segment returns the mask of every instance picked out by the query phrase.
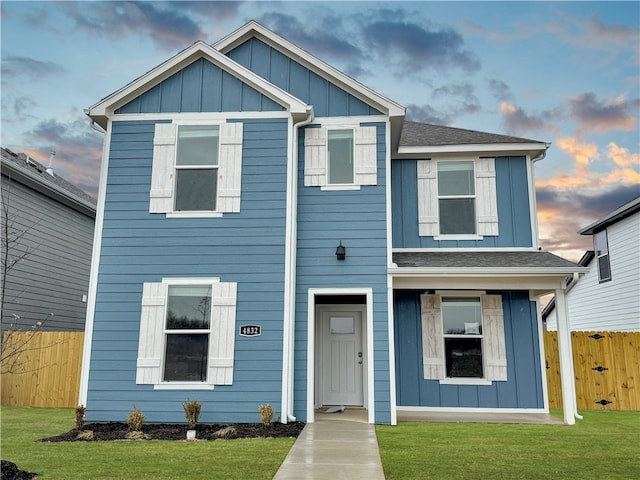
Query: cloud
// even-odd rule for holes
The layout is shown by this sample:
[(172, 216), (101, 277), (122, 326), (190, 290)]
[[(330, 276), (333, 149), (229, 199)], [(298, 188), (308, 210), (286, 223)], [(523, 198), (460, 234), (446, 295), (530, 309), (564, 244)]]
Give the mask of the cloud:
[(407, 106), (407, 120), (425, 123), (429, 123), (443, 125), (450, 125), (463, 115), (478, 112), (481, 108), (479, 101), (476, 95), (474, 86), (470, 84), (465, 83), (461, 84), (452, 84), (446, 85), (433, 89), (430, 96), (434, 100), (428, 105), (421, 105), (411, 104)]
[(120, 2), (77, 2), (61, 3), (60, 7), (74, 24), (71, 28), (84, 30), (92, 35), (99, 35), (116, 40), (129, 33), (149, 38), (158, 46), (167, 49), (183, 48), (197, 40), (208, 36), (194, 17), (199, 18), (215, 18), (219, 15), (223, 18), (231, 18), (240, 6), (240, 2), (139, 2), (124, 1)]
[(592, 249), (592, 237), (576, 234), (579, 230), (601, 218), (640, 194), (640, 188), (636, 185), (624, 184), (609, 189), (585, 193), (578, 189), (563, 190), (550, 186), (536, 188), (537, 209), (540, 228), (540, 239), (543, 249), (551, 251), (574, 261), (579, 260), (585, 250)]
[(510, 88), (506, 83), (500, 80), (496, 79), (488, 79), (488, 83), (489, 89), (493, 97), (499, 101), (504, 102), (513, 102), (513, 97)]
[(79, 112), (71, 112), (69, 121), (65, 122), (58, 119), (49, 119), (41, 121), (31, 130), (23, 134), (25, 145), (31, 146), (27, 148), (21, 145), (11, 146), (12, 150), (25, 152), (40, 162), (47, 163), (51, 150), (56, 150), (56, 156), (54, 166), (54, 172), (92, 195), (96, 197), (102, 151), (103, 136), (91, 129), (88, 120)]
[(634, 130), (637, 126), (637, 118), (634, 116), (640, 107), (640, 99), (637, 98), (628, 100), (623, 96), (610, 100), (599, 101), (594, 93), (583, 93), (579, 95), (568, 99), (568, 103), (572, 117), (580, 123), (579, 131), (586, 131), (606, 132), (610, 130)]
[(450, 27), (438, 27), (431, 25), (423, 25), (391, 17), (384, 20), (374, 20), (362, 24), (362, 32), (365, 43), (381, 54), (390, 62), (394, 64), (399, 73), (407, 74), (436, 69), (451, 68), (461, 69), (468, 73), (476, 71), (480, 68), (480, 64), (476, 57), (470, 51), (466, 50), (462, 35)]
[(27, 81), (42, 80), (55, 75), (63, 74), (65, 70), (63, 66), (54, 62), (47, 61), (43, 61), (28, 57), (14, 56), (3, 56), (2, 61), (2, 82), (4, 83), (8, 80), (14, 80), (19, 79), (24, 82)]
[(432, 124), (443, 125), (450, 125), (453, 121), (448, 114), (439, 111), (428, 105), (424, 105), (420, 106), (412, 104), (408, 104), (406, 118), (409, 121)]
[(359, 63), (365, 55), (363, 51), (353, 43), (345, 39), (354, 37), (344, 31), (341, 18), (333, 15), (322, 16), (320, 24), (302, 23), (298, 18), (280, 13), (268, 13), (261, 17), (259, 21), (286, 39), (319, 57)]
[(522, 134), (532, 132), (555, 132), (556, 128), (552, 125), (551, 120), (555, 119), (557, 113), (553, 111), (544, 111), (536, 115), (526, 112), (523, 108), (507, 102), (502, 102), (500, 106), (500, 112), (502, 115), (502, 121), (508, 134)]

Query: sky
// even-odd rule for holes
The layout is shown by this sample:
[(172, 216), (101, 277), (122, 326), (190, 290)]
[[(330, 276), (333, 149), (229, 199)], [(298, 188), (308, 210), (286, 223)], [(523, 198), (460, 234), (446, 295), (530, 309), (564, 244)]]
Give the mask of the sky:
[(535, 165), (536, 191), (540, 239), (543, 249), (576, 261), (592, 246), (591, 237), (578, 235), (577, 231), (640, 194), (639, 114), (640, 110), (640, 2), (367, 2), (174, 1), (160, 2), (94, 1), (72, 2), (2, 1), (0, 5), (1, 101), (0, 145), (48, 164), (50, 152), (55, 149), (54, 171), (96, 197), (104, 136), (91, 128), (84, 110), (200, 39), (211, 44), (253, 19), (355, 79), (407, 108), (406, 120), (512, 135), (551, 143), (545, 159)]

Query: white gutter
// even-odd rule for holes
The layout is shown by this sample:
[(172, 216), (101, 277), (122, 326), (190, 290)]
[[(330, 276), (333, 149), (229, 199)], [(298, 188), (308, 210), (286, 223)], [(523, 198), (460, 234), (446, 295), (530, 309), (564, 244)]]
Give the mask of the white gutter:
[(442, 268), (432, 267), (397, 267), (388, 269), (388, 274), (397, 277), (457, 277), (461, 276), (470, 277), (486, 277), (490, 276), (511, 277), (536, 276), (562, 276), (573, 275), (577, 273), (586, 273), (589, 269), (585, 267), (560, 267), (556, 268), (544, 267), (498, 268), (500, 267), (479, 267), (475, 268), (465, 267)]
[(287, 176), (286, 232), (285, 245), (284, 309), (283, 342), (282, 398), (281, 403), (281, 423), (287, 423), (291, 421), (295, 421), (293, 400), (294, 396), (294, 357), (296, 296), (297, 222), (298, 155), (298, 135), (300, 127), (307, 125), (314, 121), (313, 106), (307, 106), (306, 119), (293, 124), (289, 147), (288, 161), (289, 165)]

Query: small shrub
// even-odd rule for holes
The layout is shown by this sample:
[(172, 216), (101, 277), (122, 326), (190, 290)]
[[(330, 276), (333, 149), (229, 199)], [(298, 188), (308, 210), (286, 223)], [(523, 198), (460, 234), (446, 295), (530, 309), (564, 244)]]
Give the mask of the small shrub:
[(198, 422), (202, 407), (201, 403), (195, 400), (183, 402), (183, 407), (188, 424), (191, 429), (195, 428)]
[(80, 405), (75, 408), (75, 429), (80, 430), (84, 427), (84, 419), (86, 411), (86, 408), (82, 405)]
[(235, 427), (231, 425), (230, 425), (214, 432), (214, 436), (218, 437), (219, 438), (227, 438), (231, 437), (236, 434), (237, 431)]
[(265, 426), (269, 426), (271, 424), (274, 413), (274, 411), (270, 404), (265, 404), (267, 405), (260, 405), (259, 407), (259, 411), (260, 419)]
[(127, 423), (129, 427), (132, 431), (140, 431), (144, 422), (145, 417), (135, 404), (134, 407), (134, 412), (130, 413), (127, 419)]

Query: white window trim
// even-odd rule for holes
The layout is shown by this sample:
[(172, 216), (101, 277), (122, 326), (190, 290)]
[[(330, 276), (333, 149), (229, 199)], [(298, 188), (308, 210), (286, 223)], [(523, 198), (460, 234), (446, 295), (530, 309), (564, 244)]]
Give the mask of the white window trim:
[[(611, 263), (609, 248), (608, 231), (605, 227), (605, 229), (599, 231), (593, 235), (593, 244), (597, 269), (598, 283), (604, 283), (608, 282), (612, 280)], [(596, 242), (597, 236), (604, 234), (604, 237), (606, 245), (606, 253), (601, 254), (597, 247)], [(609, 265), (609, 277), (603, 277), (600, 267), (600, 259), (606, 257), (607, 257), (607, 262)]]
[[(498, 227), (497, 196), (495, 175), (495, 157), (476, 157), (464, 156), (462, 157), (432, 158), (417, 160), (418, 219), (419, 236), (433, 237), (437, 241), (444, 241), (448, 240), (459, 241), (470, 240), (474, 241), (483, 240), (485, 236), (495, 236), (499, 234)], [(439, 194), (438, 189), (438, 162), (455, 162), (472, 161), (474, 165), (475, 199), (475, 234), (440, 234)], [(458, 198), (471, 198), (468, 196), (461, 196)]]
[[(436, 240), (459, 239), (482, 239), (483, 237), (478, 234), (479, 229), (477, 212), (478, 206), (478, 196), (477, 192), (478, 188), (477, 183), (477, 172), (476, 159), (438, 159), (436, 165), (436, 181), (437, 195), (438, 223), (438, 233), (440, 230), (440, 222), (441, 218), (440, 213), (440, 200), (459, 199), (473, 199), (474, 211), (474, 233), (452, 234), (438, 234), (438, 236), (434, 237)], [(442, 164), (451, 163), (453, 162), (470, 162), (472, 165), (473, 174), (474, 192), (472, 195), (441, 195), (438, 186), (438, 182), (439, 166)]]
[[(326, 121), (319, 126), (315, 125), (305, 129), (304, 170), (304, 187), (318, 186), (324, 191), (360, 190), (362, 186), (377, 185), (377, 127), (369, 125), (362, 126), (360, 122), (354, 123), (341, 123)], [(353, 134), (353, 183), (335, 184), (329, 184), (328, 136), (328, 132), (334, 130), (351, 130)]]
[[(236, 213), (240, 211), (243, 129), (243, 122), (227, 122), (223, 119), (175, 119), (170, 123), (157, 123), (154, 135), (154, 145), (152, 171), (152, 180), (149, 209), (150, 213), (164, 213), (167, 218), (220, 218), (226, 213)], [(218, 174), (218, 181), (216, 195), (216, 210), (179, 211), (175, 210), (176, 179), (176, 170), (180, 168), (176, 165), (178, 132), (180, 126), (218, 126), (218, 163), (215, 167)], [(164, 130), (169, 128), (173, 131), (168, 135)]]
[[(164, 299), (152, 298), (152, 305), (163, 308), (161, 312), (156, 310), (154, 319), (147, 326), (143, 326), (144, 318), (148, 313), (144, 311), (146, 298), (143, 292), (143, 306), (137, 365), (136, 384), (151, 384), (155, 390), (213, 390), (215, 385), (229, 385), (233, 383), (233, 373), (235, 334), (235, 308), (237, 296), (237, 283), (221, 283), (219, 277), (203, 277), (187, 278), (163, 278), (161, 282), (145, 284), (145, 292), (148, 285), (163, 285)], [(164, 369), (167, 331), (165, 327), (168, 287), (175, 285), (212, 285), (211, 315), (208, 332), (209, 338), (207, 381), (203, 382), (185, 381), (174, 381), (168, 382), (162, 380)], [(228, 307), (227, 318), (217, 318), (215, 309)], [(143, 355), (143, 351), (148, 352), (150, 348), (154, 349), (154, 355), (159, 358), (149, 362), (149, 355)], [(219, 298), (223, 295), (216, 295), (216, 289), (220, 292), (226, 292), (226, 298)], [(150, 335), (158, 344), (149, 345)], [(218, 321), (224, 328), (215, 328)], [(155, 371), (140, 371), (151, 368)], [(204, 330), (193, 330), (193, 332), (201, 332)], [(156, 303), (162, 300), (162, 305)], [(216, 371), (222, 367), (223, 371)], [(220, 355), (221, 350), (224, 356)], [(218, 356), (213, 355), (217, 352)]]
[[(421, 294), (421, 319), (423, 347), (422, 356), (423, 360), (424, 380), (438, 380), (439, 384), (448, 385), (490, 385), (498, 381), (506, 381), (506, 357), (504, 331), (504, 315), (502, 311), (502, 324), (495, 333), (497, 335), (498, 349), (502, 351), (503, 356), (501, 360), (502, 364), (497, 367), (503, 369), (502, 375), (495, 370), (496, 365), (489, 365), (489, 359), (495, 352), (489, 352), (488, 343), (493, 340), (488, 338), (485, 311), (489, 309), (485, 304), (486, 297), (501, 297), (501, 295), (487, 295), (486, 291), (470, 290), (458, 290), (454, 291), (437, 291), (432, 294)], [(459, 377), (446, 377), (445, 340), (441, 303), (442, 297), (479, 297), (481, 304), (481, 310), (483, 326), (482, 343), (483, 378)], [(433, 325), (434, 329), (430, 328), (425, 315), (433, 314), (428, 308), (430, 298), (437, 300), (439, 316)], [(429, 342), (427, 336), (436, 334), (438, 338), (433, 342)], [(471, 338), (478, 338), (476, 335)]]

